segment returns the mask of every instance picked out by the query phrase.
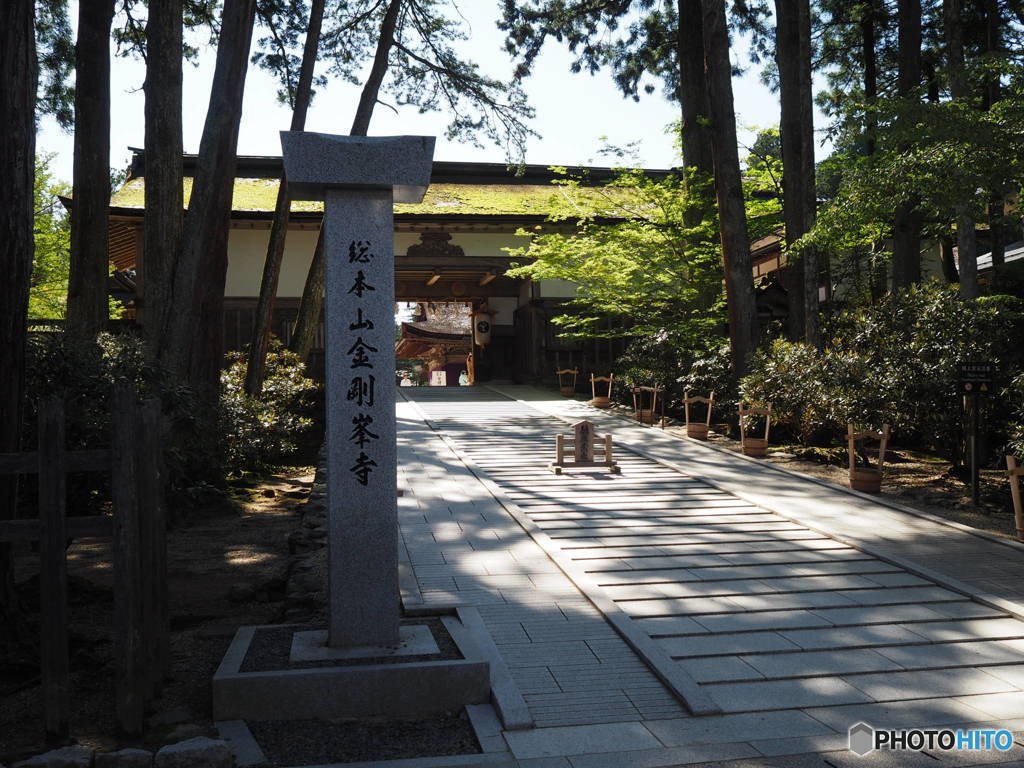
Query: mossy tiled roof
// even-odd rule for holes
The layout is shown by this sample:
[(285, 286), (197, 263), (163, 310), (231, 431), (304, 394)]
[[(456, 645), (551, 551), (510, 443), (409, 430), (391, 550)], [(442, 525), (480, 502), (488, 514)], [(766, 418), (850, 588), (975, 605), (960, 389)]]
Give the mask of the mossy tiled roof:
[[(572, 205), (559, 187), (548, 184), (471, 184), (437, 183), (430, 186), (422, 202), (415, 204), (395, 204), (395, 214), (490, 216), (533, 216), (544, 217), (554, 214), (572, 214)], [(256, 178), (236, 178), (232, 206), (235, 212), (269, 213), (274, 210), (279, 183), (278, 179)], [(136, 178), (129, 181), (111, 197), (111, 207), (142, 209), (144, 205), (145, 183), (144, 178)], [(292, 201), (292, 212), (319, 212), (323, 210), (323, 202), (307, 201)], [(187, 204), (191, 192), (192, 177), (184, 177), (184, 197)]]

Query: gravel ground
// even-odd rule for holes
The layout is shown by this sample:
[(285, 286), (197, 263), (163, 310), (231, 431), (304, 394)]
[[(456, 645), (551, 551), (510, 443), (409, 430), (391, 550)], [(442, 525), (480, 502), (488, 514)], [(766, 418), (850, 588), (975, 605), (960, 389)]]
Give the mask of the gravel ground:
[[(271, 478), (249, 491), (249, 502), (195, 512), (168, 533), (168, 552), (172, 671), (153, 707), (153, 717), (143, 736), (133, 740), (118, 735), (115, 713), (111, 633), (113, 608), (111, 542), (79, 539), (68, 548), (71, 643), (71, 736), (77, 742), (94, 749), (107, 751), (132, 746), (154, 749), (182, 734), (181, 726), (191, 728), (191, 734), (212, 733), (210, 684), (214, 673), (238, 626), (273, 623), (282, 614), (288, 553), (287, 536), (296, 524), (299, 508), (312, 482), (312, 470), (306, 469)], [(29, 618), (25, 641), (0, 643), (0, 763), (8, 764), (46, 750), (42, 730), (40, 688), (38, 684), (38, 556), (25, 548), (16, 560), (16, 578)]]
[(294, 766), (468, 754), (480, 754), (481, 750), (466, 713), (462, 712), (430, 719), (413, 721), (393, 720), (323, 721), (249, 721), (248, 725), (255, 739), (273, 766)]

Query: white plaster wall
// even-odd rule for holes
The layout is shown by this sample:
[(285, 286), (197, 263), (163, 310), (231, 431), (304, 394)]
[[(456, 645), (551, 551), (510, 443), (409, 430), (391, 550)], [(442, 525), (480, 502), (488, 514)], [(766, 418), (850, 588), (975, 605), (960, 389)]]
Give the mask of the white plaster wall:
[[(269, 236), (269, 229), (231, 229), (229, 236), (229, 259), (225, 291), (225, 297), (257, 297), (259, 293)], [(317, 238), (317, 232), (313, 230), (290, 230), (287, 236), (277, 294), (280, 297), (301, 297)]]
[[(229, 260), (226, 283), (225, 296), (239, 298), (258, 296), (269, 236), (269, 229), (238, 229), (229, 231)], [(301, 296), (317, 237), (316, 230), (290, 230), (286, 242), (277, 295), (281, 297), (296, 298)], [(528, 242), (528, 238), (515, 236), (507, 233), (453, 233), (452, 243), (463, 248), (467, 257), (508, 257), (503, 247), (518, 247)], [(571, 283), (559, 280), (544, 280), (540, 287), (540, 296), (562, 298), (575, 296), (575, 286)], [(492, 299), (492, 307), (498, 309), (499, 301), (502, 307), (500, 317), (495, 320), (496, 325), (513, 325), (512, 314), (518, 302), (513, 298)], [(420, 241), (419, 233), (395, 233), (395, 253), (404, 256), (409, 246)], [(518, 303), (528, 301), (528, 293)]]
[(518, 301), (516, 297), (493, 297), (488, 300), (488, 307), (496, 313), (491, 321), (494, 326), (510, 326), (514, 325), (514, 313), (517, 307)]

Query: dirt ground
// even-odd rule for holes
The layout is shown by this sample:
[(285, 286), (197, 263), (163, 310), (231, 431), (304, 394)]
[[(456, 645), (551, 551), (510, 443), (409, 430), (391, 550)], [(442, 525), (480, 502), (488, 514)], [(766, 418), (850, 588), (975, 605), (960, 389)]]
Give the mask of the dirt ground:
[[(983, 469), (980, 473), (980, 507), (972, 503), (970, 482), (966, 472), (954, 473), (949, 460), (899, 446), (898, 442), (890, 445), (887, 452), (880, 498), (1007, 538), (1015, 538), (1013, 510), (1008, 481), (1004, 469)], [(770, 444), (766, 459), (773, 464), (843, 486), (848, 487), (848, 457), (845, 447), (825, 449), (783, 444)], [(740, 453), (740, 441), (727, 436), (727, 425), (713, 426), (709, 438), (709, 443)], [(685, 436), (685, 426), (671, 420), (666, 428), (669, 433)], [(612, 409), (619, 415), (632, 418), (632, 409), (618, 406)]]
[[(134, 745), (153, 750), (165, 743), (208, 733), (212, 727), (210, 680), (238, 626), (274, 622), (282, 612), (288, 556), (287, 536), (297, 523), (299, 509), (312, 484), (312, 467), (291, 469), (285, 473), (233, 487), (234, 501), (191, 513), (168, 533), (168, 556), (172, 673), (154, 707), (146, 733), (139, 739), (118, 738), (113, 703), (111, 554), (109, 541), (83, 540), (74, 542), (68, 550), (71, 636), (72, 699), (71, 732), (77, 742), (95, 749), (108, 750)], [(38, 678), (36, 626), (30, 624), (23, 645), (5, 647), (0, 658), (0, 763), (8, 763), (44, 751)], [(17, 579), (24, 605), (33, 612), (38, 610), (38, 558), (26, 549), (17, 561)]]

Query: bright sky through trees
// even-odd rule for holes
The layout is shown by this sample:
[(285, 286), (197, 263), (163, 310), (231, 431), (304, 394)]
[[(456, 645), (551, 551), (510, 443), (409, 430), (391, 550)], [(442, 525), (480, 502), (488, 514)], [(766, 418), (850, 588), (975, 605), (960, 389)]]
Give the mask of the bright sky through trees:
[[(527, 163), (562, 165), (585, 163), (608, 165), (616, 162), (599, 154), (603, 136), (619, 147), (638, 140), (638, 159), (643, 166), (665, 168), (679, 163), (667, 125), (677, 118), (678, 108), (657, 91), (637, 102), (622, 98), (606, 71), (593, 76), (569, 72), (571, 56), (564, 46), (547, 45), (525, 87), (538, 116), (532, 125), (542, 138), (529, 140)], [(251, 65), (248, 77), (238, 149), (240, 154), (280, 155), (279, 130), (287, 129), (291, 110), (276, 102), (277, 85), (267, 73)], [(112, 68), (112, 165), (124, 168), (130, 157), (129, 147), (143, 146), (143, 63), (132, 59), (116, 58)], [(439, 136), (435, 158), (447, 161), (504, 162), (503, 150), (490, 144), (480, 148), (445, 140), (442, 135), (449, 118), (442, 113), (420, 115), (408, 107), (398, 114), (381, 104), (374, 114), (370, 135), (431, 134)], [(511, 77), (512, 66), (503, 48), (504, 36), (494, 25), (499, 13), (496, 0), (455, 0), (471, 35), (465, 43), (466, 58), (477, 61), (486, 74), (503, 78)], [(760, 82), (760, 68), (750, 65), (740, 38), (732, 60), (746, 69), (742, 77), (733, 78), (740, 142), (748, 146), (754, 142), (755, 129), (778, 124), (779, 117), (778, 97)], [(186, 63), (184, 90), (184, 144), (186, 152), (197, 152), (209, 95), (215, 51), (201, 38), (191, 41), (203, 50), (196, 67)], [(359, 99), (359, 87), (334, 80), (312, 103), (306, 130), (346, 134)], [(50, 166), (57, 179), (71, 180), (72, 139), (48, 117), (42, 120), (38, 143), (40, 151), (57, 153)], [(818, 160), (831, 150), (817, 146)], [(819, 143), (824, 120), (818, 113)], [(748, 152), (741, 146), (741, 159)]]

